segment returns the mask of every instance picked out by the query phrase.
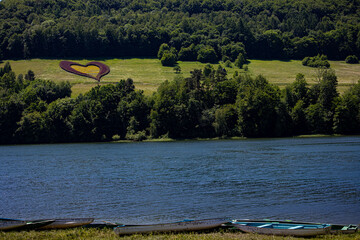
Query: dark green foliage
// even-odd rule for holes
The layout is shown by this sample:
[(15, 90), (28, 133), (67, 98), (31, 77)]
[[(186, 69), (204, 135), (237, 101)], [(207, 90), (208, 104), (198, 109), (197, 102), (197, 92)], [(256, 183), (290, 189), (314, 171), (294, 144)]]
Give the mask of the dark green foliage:
[(302, 58), (319, 54), (326, 54), (331, 59), (344, 59), (349, 55), (360, 55), (359, 17), (358, 19), (359, 2), (350, 0), (318, 0), (292, 0), (288, 1), (270, 0), (265, 2), (260, 0), (250, 1), (229, 0), (225, 1), (211, 1), (207, 0), (179, 1), (170, 0), (154, 1), (115, 0), (111, 1), (87, 1), (83, 0), (63, 1), (44, 0), (40, 1), (26, 0), (22, 1), (8, 0), (0, 2), (0, 52), (2, 59), (48, 57), (56, 58), (95, 57), (142, 57), (147, 56), (156, 57), (161, 44), (165, 43), (179, 51), (179, 60), (196, 60), (198, 51), (204, 44), (213, 47), (218, 59), (227, 56), (233, 62), (241, 51), (247, 58)]
[(310, 57), (306, 57), (302, 60), (302, 64), (305, 66), (307, 66), (317, 68), (330, 68), (330, 65), (327, 59), (327, 56), (323, 55), (316, 55), (318, 56)]
[(238, 118), (236, 110), (234, 105), (224, 105), (216, 110), (215, 115), (215, 119), (213, 124), (215, 131), (215, 133), (219, 136), (223, 137), (224, 136), (229, 137), (238, 135), (238, 131), (236, 127)]
[(180, 74), (181, 72), (181, 67), (178, 65), (177, 65), (173, 68), (176, 74)]
[(345, 62), (351, 64), (358, 64), (359, 62), (359, 58), (358, 60), (357, 56), (353, 55), (350, 55), (346, 57)]
[(226, 60), (225, 65), (225, 67), (232, 68), (232, 64), (230, 60)]
[(243, 79), (240, 83), (238, 98), (236, 104), (239, 118), (238, 120), (239, 130), (242, 135), (248, 137), (268, 137), (276, 135), (275, 129), (277, 117), (277, 112), (276, 110), (280, 102), (280, 92), (278, 88), (268, 83), (268, 81), (263, 76), (259, 76), (254, 79), (248, 78)]
[(197, 59), (197, 52), (194, 44), (192, 44), (188, 47), (182, 47), (179, 52), (178, 56), (179, 60), (184, 61), (196, 61)]
[(72, 134), (73, 126), (70, 117), (74, 108), (76, 104), (75, 100), (70, 98), (61, 98), (50, 103), (45, 113), (44, 114), (45, 118), (45, 122), (48, 134), (47, 135), (48, 141), (53, 142), (71, 142), (73, 138)]
[(333, 129), (335, 133), (344, 134), (360, 134), (360, 103), (360, 81), (349, 90), (345, 93), (343, 97), (339, 99), (335, 109), (334, 118), (334, 122)]
[(215, 63), (219, 60), (218, 59), (217, 55), (213, 47), (209, 46), (203, 46), (198, 52), (197, 60), (203, 63)]
[(29, 70), (25, 76), (25, 79), (29, 81), (31, 81), (35, 80), (35, 75), (33, 71), (31, 70)]
[(236, 59), (234, 65), (235, 63), (235, 66), (241, 69), (242, 69), (244, 64), (245, 64), (246, 60), (243, 54), (241, 52)]
[(121, 80), (116, 84), (100, 85), (93, 88), (84, 95), (80, 95), (76, 98), (69, 98), (71, 93), (70, 84), (64, 82), (57, 84), (53, 82), (41, 80), (26, 80), (9, 70), (1, 76), (0, 117), (0, 144), (29, 143), (74, 142), (108, 141), (124, 139), (139, 141), (153, 137), (189, 138), (204, 137), (231, 137), (235, 136), (252, 137), (279, 137), (314, 133), (337, 134), (360, 134), (360, 81), (342, 96), (337, 93), (337, 78), (333, 70), (321, 69), (318, 73), (318, 83), (309, 88), (303, 74), (298, 74), (294, 82), (282, 91), (276, 86), (269, 83), (263, 76), (251, 77), (245, 74), (235, 75), (233, 79), (228, 79), (226, 71), (220, 64), (216, 70), (208, 63), (203, 71), (195, 68), (187, 79), (178, 74), (174, 81), (164, 81), (153, 96), (148, 98), (144, 96), (142, 91), (136, 91), (132, 79)]
[(231, 43), (226, 45), (222, 47), (221, 48), (221, 52), (222, 56), (224, 56), (228, 57), (230, 61), (235, 61), (235, 60), (241, 53), (244, 57), (246, 54), (245, 47), (243, 43)]
[(174, 66), (176, 64), (177, 60), (177, 56), (175, 54), (168, 50), (166, 50), (162, 55), (161, 59), (159, 60), (161, 60), (161, 64), (164, 66)]
[(159, 49), (158, 52), (157, 56), (159, 60), (160, 59), (162, 58), (164, 53), (166, 52), (164, 51), (170, 51), (170, 48), (168, 44), (164, 43), (162, 44), (161, 44)]

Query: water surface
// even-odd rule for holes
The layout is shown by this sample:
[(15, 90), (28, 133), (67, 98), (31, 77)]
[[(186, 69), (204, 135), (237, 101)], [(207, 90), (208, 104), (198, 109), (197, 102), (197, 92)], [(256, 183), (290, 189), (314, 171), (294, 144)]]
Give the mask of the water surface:
[(134, 143), (103, 143), (0, 146), (0, 217), (27, 218), (93, 217), (97, 219), (127, 223), (156, 223), (192, 219), (220, 217), (239, 218), (269, 218), (342, 223), (360, 223), (360, 137), (328, 137), (324, 138), (303, 138), (208, 141), (154, 142)]

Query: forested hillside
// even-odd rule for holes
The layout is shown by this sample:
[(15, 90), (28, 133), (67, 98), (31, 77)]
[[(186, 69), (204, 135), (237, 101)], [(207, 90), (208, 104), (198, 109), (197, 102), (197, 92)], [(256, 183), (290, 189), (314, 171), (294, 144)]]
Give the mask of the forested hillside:
[(360, 81), (340, 96), (337, 91), (337, 77), (332, 69), (319, 69), (318, 82), (312, 86), (308, 85), (304, 75), (298, 74), (294, 82), (281, 91), (278, 86), (272, 85), (262, 76), (252, 77), (246, 74), (235, 75), (231, 79), (220, 65), (216, 70), (210, 63), (202, 69), (194, 69), (188, 79), (180, 76), (173, 80), (163, 82), (154, 95), (148, 97), (136, 89), (131, 79), (121, 80), (115, 84), (99, 85), (75, 98), (70, 98), (71, 86), (69, 82), (56, 83), (38, 79), (31, 70), (24, 76), (15, 74), (12, 70), (10, 64), (6, 63), (4, 68), (0, 68), (0, 144), (65, 142), (106, 141), (123, 139), (134, 140), (143, 140), (149, 138), (169, 138), (181, 139), (185, 138), (244, 137), (280, 137), (307, 134), (360, 134)]
[(360, 0), (191, 0), (187, 1), (177, 0), (2, 0), (0, 4), (0, 52), (3, 59), (48, 57), (55, 58), (94, 57), (128, 57), (143, 56), (156, 57), (159, 47), (163, 42), (175, 48), (180, 60), (199, 60), (199, 53), (203, 54), (200, 59), (207, 62), (229, 58), (232, 62), (240, 51), (250, 58), (282, 59), (286, 58), (301, 59), (306, 56), (314, 56), (318, 54), (325, 54), (331, 59), (344, 59), (349, 55), (360, 55)]

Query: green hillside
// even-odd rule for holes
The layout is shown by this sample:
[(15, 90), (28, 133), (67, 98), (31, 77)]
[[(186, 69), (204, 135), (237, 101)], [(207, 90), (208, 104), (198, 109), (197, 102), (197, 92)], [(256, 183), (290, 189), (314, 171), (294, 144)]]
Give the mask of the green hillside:
[[(175, 138), (282, 137), (309, 134), (360, 134), (360, 88), (358, 60), (360, 56), (360, 1), (355, 0), (107, 0), (4, 0), (0, 2), (0, 57), (3, 61), (0, 68), (0, 144), (131, 140), (138, 141), (148, 139)], [(99, 85), (93, 80), (73, 75), (59, 68), (60, 60), (72, 60), (84, 64), (92, 60), (100, 61), (110, 66), (111, 72), (102, 79)], [(175, 73), (173, 66), (181, 67), (181, 73)], [(317, 68), (330, 65), (330, 69)]]
[[(101, 79), (101, 84), (111, 83), (115, 83), (122, 79), (126, 80), (128, 78), (133, 79), (136, 88), (144, 90), (146, 95), (149, 95), (156, 91), (160, 84), (166, 80), (173, 80), (176, 76), (189, 77), (192, 70), (197, 69), (203, 69), (206, 64), (198, 62), (187, 62), (179, 61), (178, 65), (181, 67), (181, 74), (176, 74), (172, 67), (163, 67), (158, 59), (141, 59), (136, 58), (132, 59), (108, 59), (101, 61), (111, 67), (111, 73)], [(316, 69), (303, 66), (300, 61), (296, 60), (289, 61), (269, 60), (250, 60), (247, 72), (243, 69), (239, 69), (234, 66), (225, 68), (230, 79), (236, 71), (256, 76), (260, 74), (266, 77), (272, 83), (282, 88), (292, 83), (295, 79), (296, 74), (300, 73), (304, 74), (309, 84), (312, 85), (316, 83)], [(97, 82), (91, 79), (68, 73), (63, 70), (59, 67), (60, 60), (30, 59), (32, 60), (22, 60), (10, 61), (12, 68), (15, 73), (25, 75), (28, 70), (34, 71), (36, 77), (45, 80), (50, 80), (55, 82), (68, 81), (72, 84), (73, 97), (88, 91), (93, 87), (97, 85)], [(360, 64), (347, 64), (342, 61), (330, 61), (332, 67), (335, 71), (338, 78), (338, 90), (341, 94), (360, 79)], [(83, 60), (71, 60), (84, 64), (94, 59)], [(213, 64), (215, 70), (219, 64)], [(4, 63), (0, 63), (0, 67), (3, 67)], [(224, 67), (224, 63), (219, 63)]]
[(83, 57), (87, 58), (102, 57), (110, 58), (135, 57), (156, 57), (160, 44), (165, 43), (174, 49), (180, 61), (189, 61), (200, 60), (205, 62), (226, 59), (234, 60), (240, 52), (252, 59), (301, 59), (307, 56), (314, 56), (319, 53), (327, 55), (331, 59), (343, 60), (349, 55), (360, 55), (360, 24), (359, 10), (360, 2), (356, 0), (209, 0), (79, 0), (2, 0), (0, 4), (0, 52), (3, 59), (44, 58), (74, 58)]

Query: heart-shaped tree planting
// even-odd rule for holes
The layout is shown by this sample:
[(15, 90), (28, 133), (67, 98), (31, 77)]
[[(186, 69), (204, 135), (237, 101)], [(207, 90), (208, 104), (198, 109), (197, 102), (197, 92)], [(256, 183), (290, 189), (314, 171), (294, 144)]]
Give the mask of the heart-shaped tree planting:
[(100, 81), (101, 78), (110, 72), (110, 68), (106, 65), (102, 63), (98, 62), (90, 62), (84, 65), (75, 62), (67, 61), (61, 61), (60, 63), (60, 67), (66, 71), (75, 74), (82, 76), (87, 77)]

